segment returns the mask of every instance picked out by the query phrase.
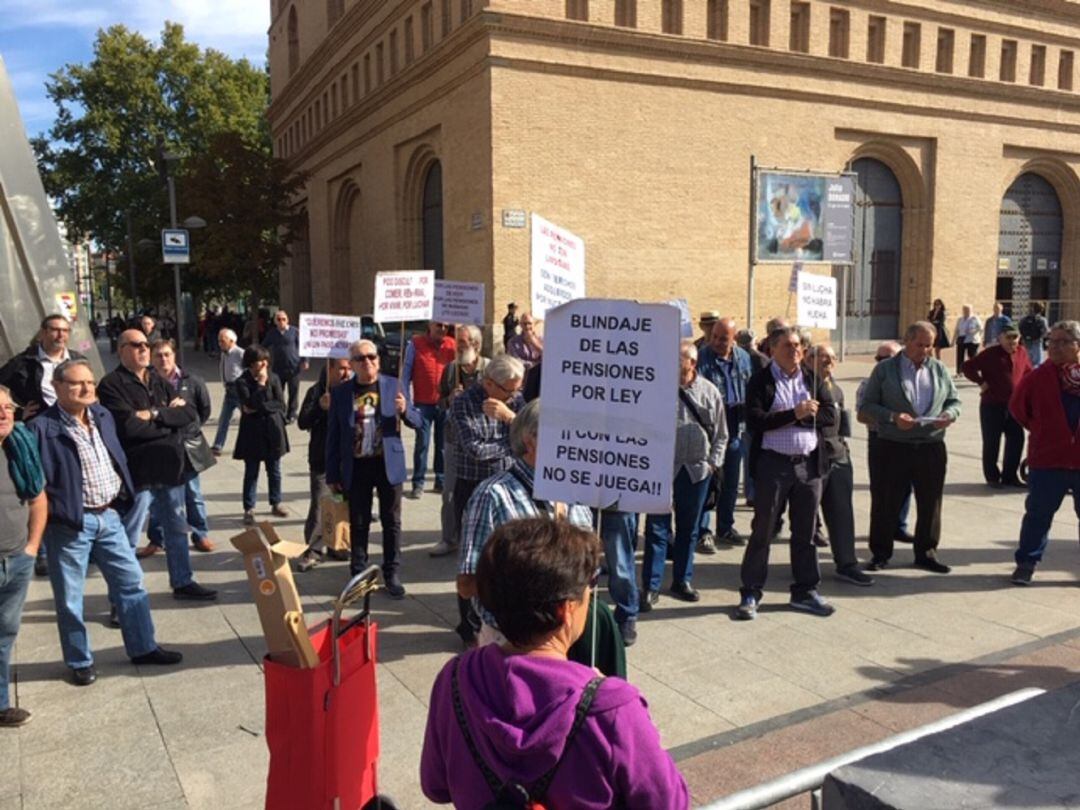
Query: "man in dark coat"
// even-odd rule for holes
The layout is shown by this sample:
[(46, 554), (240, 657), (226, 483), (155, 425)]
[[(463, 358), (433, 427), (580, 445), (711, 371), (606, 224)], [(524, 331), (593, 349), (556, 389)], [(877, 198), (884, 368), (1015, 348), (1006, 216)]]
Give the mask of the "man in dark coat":
[(140, 330), (128, 330), (120, 335), (118, 347), (121, 365), (103, 378), (98, 388), (100, 401), (113, 415), (134, 483), (134, 503), (123, 519), (132, 547), (138, 543), (152, 503), (162, 501), (159, 508), (164, 520), (164, 539), (171, 587), (175, 598), (187, 600), (208, 600), (216, 598), (216, 592), (202, 587), (195, 582), (190, 563), (184, 480), (190, 469), (184, 445), (184, 438), (190, 424), (199, 418), (194, 405), (176, 395), (167, 382), (149, 369), (150, 353), (147, 338)]
[(296, 419), (300, 376), (301, 372), (308, 368), (308, 363), (299, 356), (299, 332), (296, 327), (290, 326), (288, 313), (279, 309), (274, 318), (275, 328), (269, 329), (261, 344), (271, 352), (271, 370), (277, 375), (288, 394), (286, 424), (290, 424)]

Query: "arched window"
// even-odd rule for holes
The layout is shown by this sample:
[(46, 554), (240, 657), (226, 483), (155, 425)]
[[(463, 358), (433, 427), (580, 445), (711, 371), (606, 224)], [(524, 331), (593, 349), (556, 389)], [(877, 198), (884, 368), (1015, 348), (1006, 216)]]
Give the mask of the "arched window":
[(300, 59), (300, 52), (298, 28), (297, 15), (295, 5), (289, 11), (287, 26), (288, 50), (288, 71), (290, 78), (298, 68)]
[(423, 269), (434, 269), (436, 278), (444, 278), (443, 235), (443, 212), (441, 166), (440, 162), (434, 161), (428, 170), (423, 185), (421, 217), (421, 256)]
[(663, 0), (662, 5), (662, 33), (681, 35), (683, 31), (683, 5), (682, 0)]

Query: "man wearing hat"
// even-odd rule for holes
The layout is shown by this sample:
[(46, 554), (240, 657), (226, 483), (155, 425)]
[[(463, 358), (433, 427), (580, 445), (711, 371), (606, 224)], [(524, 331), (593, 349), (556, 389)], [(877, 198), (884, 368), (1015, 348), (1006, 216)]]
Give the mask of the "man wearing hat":
[[(981, 388), (980, 421), (982, 437), (983, 474), (988, 485), (995, 488), (1009, 486), (1024, 487), (1017, 476), (1024, 445), (1024, 428), (1010, 415), (1008, 405), (1015, 387), (1033, 368), (1029, 355), (1021, 343), (1019, 328), (1010, 322), (1001, 329), (997, 343), (964, 363), (962, 370), (965, 376)], [(999, 470), (998, 463), (1002, 433), (1005, 437), (1004, 463)]]
[(711, 338), (713, 327), (720, 319), (719, 311), (713, 310), (702, 311), (700, 315), (698, 324), (702, 334), (695, 342), (695, 345), (699, 351), (705, 346), (709, 344)]

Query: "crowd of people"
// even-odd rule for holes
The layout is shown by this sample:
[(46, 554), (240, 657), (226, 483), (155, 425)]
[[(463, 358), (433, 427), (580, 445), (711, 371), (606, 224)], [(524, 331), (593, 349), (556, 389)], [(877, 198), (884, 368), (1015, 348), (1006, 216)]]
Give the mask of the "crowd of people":
[[(321, 363), (318, 379), (300, 398), (299, 377), (307, 366), (287, 312), (278, 310), (261, 341), (242, 348), (232, 327), (216, 332), (222, 399), (213, 442), (203, 436), (213, 408), (205, 381), (177, 365), (176, 344), (157, 335), (152, 317), (117, 335), (117, 367), (97, 381), (90, 363), (67, 346), (71, 325), (59, 314), (46, 317), (28, 349), (0, 368), (0, 501), (0, 726), (26, 723), (28, 711), (8, 705), (8, 661), (32, 569), (51, 580), (64, 662), (78, 686), (93, 684), (97, 676), (83, 616), (83, 587), (91, 560), (106, 579), (114, 621), (131, 661), (139, 665), (176, 665), (182, 656), (158, 645), (138, 559), (164, 551), (174, 598), (213, 601), (217, 593), (195, 582), (189, 553), (213, 550), (199, 477), (225, 454), (233, 415), (240, 412), (232, 458), (243, 462), (242, 520), (254, 524), (260, 469), (265, 467), (271, 513), (284, 516), (281, 459), (290, 449), (288, 425), (308, 432), (309, 502), (300, 572), (333, 555), (322, 505), (328, 499), (347, 502), (350, 572), (368, 567), (371, 523), (381, 523), (383, 580), (389, 597), (404, 598), (401, 539), (403, 499), (424, 497), (430, 456), (442, 526), (432, 557), (449, 557), (460, 611), (456, 630), (468, 651), (437, 678), (421, 770), (424, 790), (436, 802), (516, 788), (528, 793), (582, 790), (580, 766), (559, 755), (572, 745), (607, 759), (612, 779), (589, 784), (602, 795), (649, 807), (649, 795), (685, 795), (685, 785), (662, 749), (638, 691), (626, 684), (626, 648), (636, 643), (638, 617), (654, 608), (665, 589), (676, 600), (699, 601), (693, 580), (695, 554), (715, 554), (719, 545), (743, 548), (736, 619), (754, 620), (764, 595), (772, 543), (789, 526), (790, 608), (826, 618), (836, 609), (820, 592), (819, 546), (830, 548), (837, 581), (865, 588), (893, 564), (897, 544), (912, 546), (914, 566), (940, 576), (951, 570), (939, 556), (948, 431), (962, 415), (954, 377), (937, 357), (949, 342), (941, 300), (926, 319), (909, 325), (901, 342), (883, 342), (849, 412), (832, 350), (778, 317), (769, 321), (764, 340), (714, 310), (701, 314), (699, 339), (680, 343), (671, 513), (644, 515), (542, 501), (533, 497), (543, 360), (542, 323), (511, 304), (504, 320), (503, 351), (486, 358), (479, 328), (432, 322), (408, 343), (399, 378), (381, 373), (379, 346), (359, 339), (342, 358)], [(1038, 310), (1016, 324), (997, 307), (984, 323), (966, 305), (954, 331), (960, 372), (979, 388), (984, 478), (990, 488), (1023, 487), (1025, 438), (1029, 492), (1011, 581), (1027, 586), (1046, 549), (1050, 521), (1071, 489), (1080, 515), (1080, 322), (1048, 323)], [(854, 418), (868, 427), (869, 560), (858, 560), (851, 433)], [(507, 753), (488, 734), (492, 722), (521, 724), (524, 705), (550, 707), (551, 726)], [(641, 729), (637, 746), (625, 750), (611, 738), (617, 722)], [(735, 514), (740, 492), (754, 512), (749, 537), (736, 531)], [(593, 597), (603, 567), (614, 610)], [(416, 432), (410, 479), (403, 436), (406, 428)], [(1036, 332), (1040, 357), (1026, 347)]]

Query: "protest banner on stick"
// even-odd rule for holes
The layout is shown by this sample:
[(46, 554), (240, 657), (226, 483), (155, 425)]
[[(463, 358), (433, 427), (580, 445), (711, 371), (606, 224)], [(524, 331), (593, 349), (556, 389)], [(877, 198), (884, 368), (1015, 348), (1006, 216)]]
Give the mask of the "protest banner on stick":
[(299, 353), (302, 358), (348, 358), (349, 346), (362, 337), (362, 318), (358, 317), (316, 313), (299, 313)]
[(581, 238), (533, 213), (531, 239), (531, 309), (534, 318), (544, 319), (548, 310), (572, 300), (583, 298), (585, 294), (585, 245)]
[(835, 278), (799, 271), (797, 283), (797, 323), (801, 326), (834, 330), (837, 325), (837, 282)]
[(438, 279), (434, 283), (434, 295), (432, 320), (449, 324), (469, 324), (481, 326), (485, 323), (485, 287), (483, 283), (450, 281)]

